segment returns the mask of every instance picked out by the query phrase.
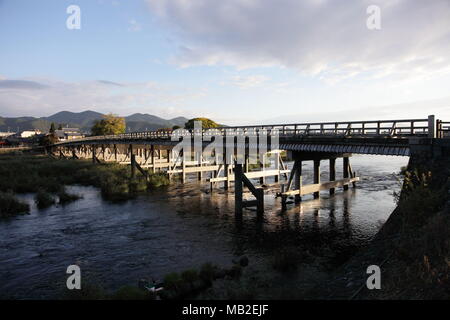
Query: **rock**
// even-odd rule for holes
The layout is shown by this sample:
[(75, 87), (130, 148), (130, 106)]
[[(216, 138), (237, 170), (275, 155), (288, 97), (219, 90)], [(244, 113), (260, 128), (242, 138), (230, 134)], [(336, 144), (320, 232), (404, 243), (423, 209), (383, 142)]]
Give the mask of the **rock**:
[(249, 261), (248, 257), (246, 256), (242, 256), (239, 261), (239, 263), (242, 267), (246, 267), (248, 265)]

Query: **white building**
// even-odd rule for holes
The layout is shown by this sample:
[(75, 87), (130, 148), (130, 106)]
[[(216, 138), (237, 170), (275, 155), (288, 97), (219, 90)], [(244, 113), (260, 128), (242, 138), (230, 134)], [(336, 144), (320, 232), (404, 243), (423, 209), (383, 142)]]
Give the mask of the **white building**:
[(41, 131), (39, 130), (26, 130), (24, 131), (18, 132), (16, 135), (21, 138), (29, 138), (33, 136), (41, 134)]
[(83, 138), (85, 136), (81, 133), (79, 128), (63, 128), (60, 130), (55, 130), (55, 133), (58, 138), (60, 141), (67, 140), (71, 140), (79, 138)]
[(14, 135), (14, 132), (0, 132), (0, 138), (4, 138)]

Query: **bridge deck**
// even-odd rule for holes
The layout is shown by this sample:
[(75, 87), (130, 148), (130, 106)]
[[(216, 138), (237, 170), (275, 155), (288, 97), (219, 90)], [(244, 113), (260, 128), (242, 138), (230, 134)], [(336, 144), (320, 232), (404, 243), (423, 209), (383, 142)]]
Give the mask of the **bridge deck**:
[[(284, 124), (224, 127), (209, 129), (192, 129), (164, 130), (128, 133), (116, 135), (96, 136), (56, 143), (54, 146), (69, 146), (113, 144), (157, 145), (172, 148), (186, 137), (197, 138), (201, 137), (202, 141), (211, 141), (211, 138), (223, 137), (223, 147), (235, 147), (238, 143), (234, 141), (228, 142), (226, 138), (232, 136), (246, 136), (245, 149), (259, 148), (258, 144), (252, 143), (251, 137), (256, 137), (264, 132), (269, 136), (279, 136), (279, 149), (295, 151), (331, 152), (343, 152), (359, 154), (373, 154), (409, 156), (410, 138), (445, 138), (449, 132), (450, 123), (437, 120), (432, 115), (427, 118), (419, 119), (383, 120), (336, 122), (308, 123)], [(210, 142), (203, 142), (204, 147)]]

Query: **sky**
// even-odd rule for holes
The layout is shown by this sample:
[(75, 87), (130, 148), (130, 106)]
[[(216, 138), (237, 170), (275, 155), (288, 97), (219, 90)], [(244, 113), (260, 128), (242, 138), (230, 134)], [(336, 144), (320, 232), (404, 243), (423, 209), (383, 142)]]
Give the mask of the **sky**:
[[(126, 116), (136, 112), (153, 114), (164, 118), (204, 116), (225, 124), (291, 123), (295, 122), (425, 118), (431, 114), (450, 122), (450, 0), (444, 0), (369, 0), (276, 0), (38, 0), (0, 0), (0, 117), (47, 116), (63, 110), (76, 112), (89, 110)], [(66, 10), (71, 4), (80, 8), (80, 29), (71, 29), (66, 26), (73, 13)], [(379, 15), (367, 8), (376, 5)]]

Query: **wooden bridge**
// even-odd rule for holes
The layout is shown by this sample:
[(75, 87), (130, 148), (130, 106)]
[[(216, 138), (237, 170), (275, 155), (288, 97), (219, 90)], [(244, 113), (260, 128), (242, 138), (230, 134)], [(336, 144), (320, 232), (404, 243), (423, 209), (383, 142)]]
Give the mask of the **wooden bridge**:
[[(221, 182), (226, 190), (234, 182), (236, 213), (241, 214), (244, 207), (256, 206), (258, 212), (264, 212), (264, 188), (254, 186), (254, 179), (259, 180), (260, 185), (264, 185), (267, 177), (274, 177), (274, 182), (279, 182), (282, 177), (287, 181), (281, 184), (279, 195), (285, 209), (287, 197), (293, 196), (298, 203), (303, 195), (313, 194), (316, 199), (320, 196), (320, 191), (329, 190), (330, 194), (334, 194), (337, 187), (346, 189), (360, 180), (352, 169), (349, 159), (352, 154), (369, 154), (407, 156), (418, 154), (429, 154), (442, 152), (439, 141), (450, 141), (450, 123), (437, 120), (432, 116), (422, 119), (386, 120), (288, 124), (228, 127), (169, 131), (162, 130), (89, 137), (56, 143), (50, 147), (51, 154), (63, 158), (88, 158), (96, 162), (116, 162), (131, 166), (131, 175), (135, 176), (138, 171), (148, 178), (149, 172), (164, 172), (170, 179), (179, 174), (184, 184), (187, 175), (195, 175), (200, 180), (206, 179), (210, 184), (212, 189)], [(313, 161), (313, 184), (302, 185), (302, 165), (303, 161)], [(322, 160), (329, 160), (329, 182), (320, 182), (320, 164)], [(338, 158), (343, 158), (343, 178), (337, 180), (335, 166)], [(243, 186), (250, 190), (256, 200), (243, 200)], [(288, 169), (281, 156), (285, 151), (287, 159), (294, 160), (293, 168)], [(181, 142), (187, 140), (190, 152), (179, 148)], [(216, 146), (211, 153), (211, 142)]]

